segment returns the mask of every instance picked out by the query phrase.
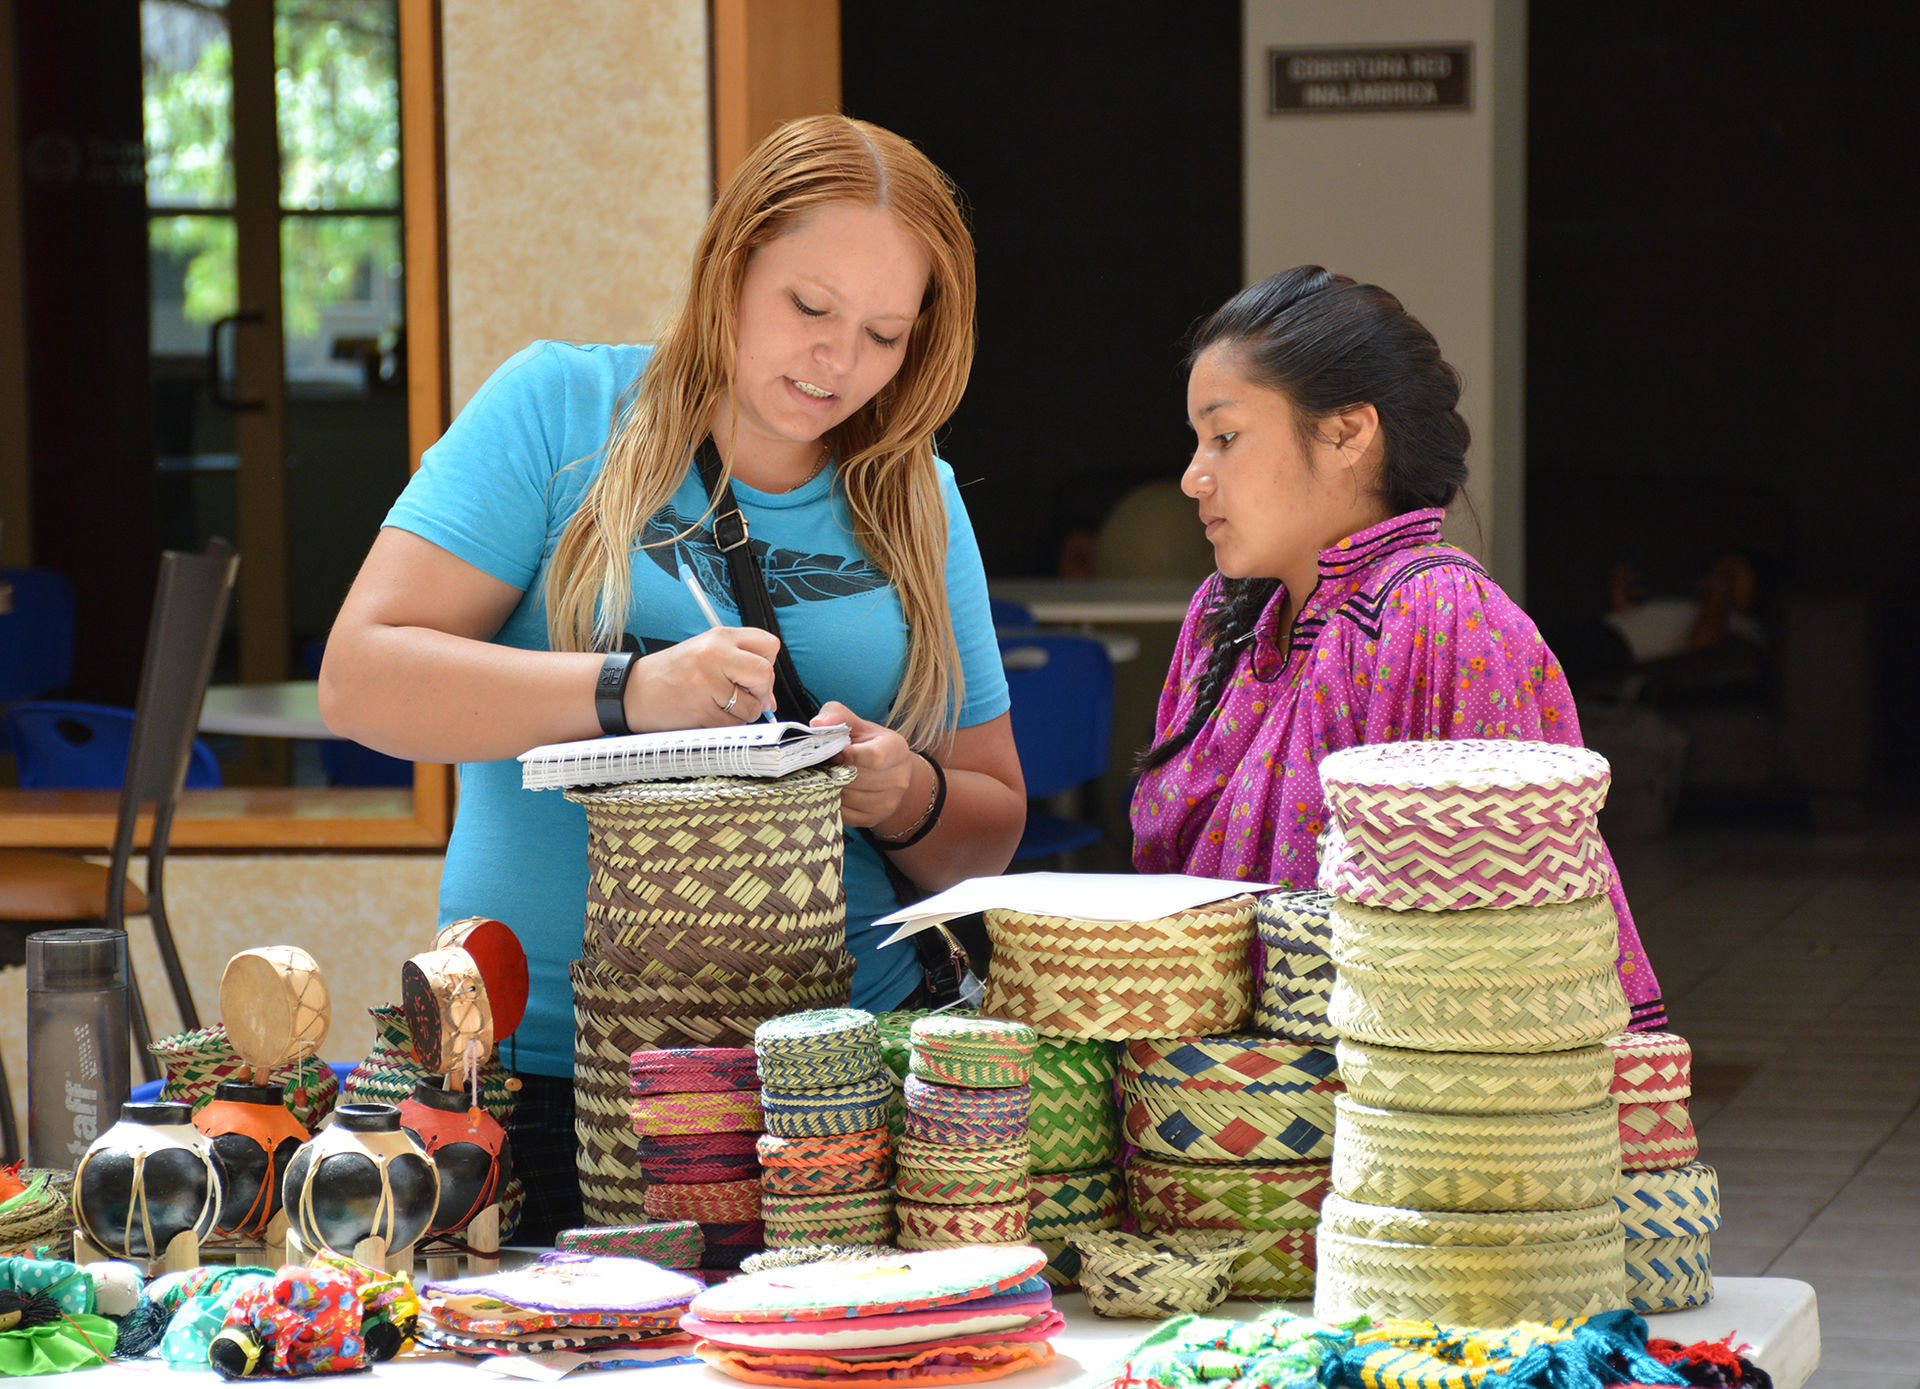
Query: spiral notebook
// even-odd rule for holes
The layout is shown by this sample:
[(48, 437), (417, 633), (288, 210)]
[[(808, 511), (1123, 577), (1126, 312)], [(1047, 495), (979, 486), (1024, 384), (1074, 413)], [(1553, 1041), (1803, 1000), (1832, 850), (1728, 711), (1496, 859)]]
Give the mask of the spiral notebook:
[(845, 723), (817, 727), (795, 722), (756, 722), (733, 727), (669, 731), (599, 738), (538, 746), (520, 755), (524, 789), (550, 789), (705, 776), (776, 777), (825, 761), (847, 745), (851, 735)]

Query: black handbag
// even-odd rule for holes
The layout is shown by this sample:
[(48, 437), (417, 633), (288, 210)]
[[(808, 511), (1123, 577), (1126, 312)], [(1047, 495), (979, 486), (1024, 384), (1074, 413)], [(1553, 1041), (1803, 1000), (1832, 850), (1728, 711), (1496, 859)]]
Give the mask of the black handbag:
[[(714, 443), (709, 436), (696, 451), (695, 464), (713, 505), (711, 526), (714, 542), (724, 561), (735, 602), (745, 624), (780, 636), (778, 619), (760, 566), (752, 554), (746, 522), (739, 510)], [(977, 916), (966, 923), (943, 924), (919, 931), (912, 937), (924, 978), (917, 1002), (926, 1007), (944, 1007), (964, 998), (977, 1003), (980, 986), (971, 965), (968, 949), (953, 927), (964, 933), (976, 932), (983, 965), (989, 952)], [(775, 659), (774, 693), (778, 718), (807, 724), (821, 708), (800, 679), (784, 640)], [(865, 826), (856, 831), (876, 850), (898, 903), (905, 905), (926, 895), (891, 861), (885, 844)]]

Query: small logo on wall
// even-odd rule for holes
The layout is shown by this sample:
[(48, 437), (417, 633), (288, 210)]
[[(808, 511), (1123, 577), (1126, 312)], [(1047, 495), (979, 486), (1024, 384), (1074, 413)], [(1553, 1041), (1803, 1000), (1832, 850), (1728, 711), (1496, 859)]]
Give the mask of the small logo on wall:
[(1465, 111), (1472, 110), (1472, 47), (1471, 43), (1344, 48), (1269, 49), (1269, 115), (1402, 112)]

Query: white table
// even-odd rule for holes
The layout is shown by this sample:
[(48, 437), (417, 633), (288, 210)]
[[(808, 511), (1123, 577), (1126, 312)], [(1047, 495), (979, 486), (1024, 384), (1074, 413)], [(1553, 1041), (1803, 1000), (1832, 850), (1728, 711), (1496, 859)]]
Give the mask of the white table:
[(210, 686), (206, 694), (197, 728), (204, 733), (300, 739), (337, 739), (322, 721), (318, 705), (317, 680), (266, 683)]
[[(1801, 1389), (1819, 1363), (1820, 1345), (1815, 1293), (1807, 1283), (1778, 1278), (1727, 1278), (1718, 1280), (1715, 1300), (1706, 1307), (1648, 1317), (1652, 1337), (1685, 1342), (1716, 1339), (1734, 1331), (1736, 1342), (1750, 1345), (1750, 1358), (1772, 1376), (1776, 1389)], [(1089, 1314), (1081, 1294), (1064, 1294), (1056, 1300), (1068, 1323), (1053, 1343), (1057, 1358), (1046, 1367), (1009, 1377), (1005, 1383), (1018, 1389), (1056, 1389), (1116, 1361), (1153, 1326), (1149, 1320), (1104, 1320)], [(481, 1369), (473, 1361), (439, 1353), (410, 1356), (372, 1368), (374, 1379), (413, 1389), (473, 1389), (518, 1382)], [(139, 1385), (154, 1389), (169, 1381), (184, 1388), (219, 1383), (210, 1375), (181, 1379), (160, 1360), (97, 1367), (74, 1375), (22, 1377), (8, 1384), (85, 1389)], [(569, 1377), (568, 1384), (634, 1383), (648, 1389), (719, 1389), (740, 1383), (702, 1365), (670, 1365), (648, 1369), (638, 1380), (614, 1379), (618, 1371)], [(1264, 1304), (1235, 1300), (1226, 1304), (1217, 1315), (1249, 1320), (1265, 1310)], [(1311, 1307), (1299, 1302), (1288, 1309), (1308, 1313)]]
[(1181, 623), (1202, 580), (1176, 579), (989, 579), (990, 596), (1023, 604), (1032, 614), (1036, 622), (1072, 624), (1124, 623)]

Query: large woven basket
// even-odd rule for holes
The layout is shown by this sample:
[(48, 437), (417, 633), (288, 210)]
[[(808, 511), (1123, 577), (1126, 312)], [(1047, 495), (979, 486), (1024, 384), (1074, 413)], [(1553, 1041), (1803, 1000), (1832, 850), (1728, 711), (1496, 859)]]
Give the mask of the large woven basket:
[(1569, 904), (1508, 910), (1396, 911), (1337, 903), (1332, 911), (1330, 948), (1339, 971), (1329, 1004), (1329, 1021), (1342, 1036), (1390, 1046), (1437, 1051), (1535, 1052), (1594, 1045), (1623, 1028), (1631, 1013), (1614, 968), (1619, 927), (1609, 900), (1596, 897)]
[(1568, 901), (1604, 893), (1611, 878), (1596, 819), (1611, 778), (1605, 758), (1582, 748), (1509, 740), (1459, 740), (1374, 744), (1342, 749), (1321, 760), (1320, 774), (1333, 824), (1321, 861), (1319, 887), (1351, 901), (1396, 908), (1510, 907)]
[(1090, 1309), (1100, 1316), (1154, 1318), (1210, 1311), (1224, 1301), (1230, 1288), (1232, 1262), (1246, 1251), (1245, 1239), (1226, 1231), (1184, 1231), (1146, 1238), (1115, 1230), (1075, 1234), (1069, 1240), (1081, 1255), (1081, 1282)]
[(809, 768), (775, 779), (725, 778), (653, 782), (564, 793), (584, 807), (588, 822), (589, 877), (585, 919), (586, 952), (638, 976), (653, 968), (689, 980), (715, 968), (734, 975), (784, 970), (804, 975), (822, 953), (837, 961), (844, 952), (845, 901), (840, 790), (855, 773), (838, 766)]
[(1317, 890), (1271, 892), (1257, 899), (1256, 928), (1265, 960), (1252, 1015), (1252, 1027), (1261, 1033), (1298, 1040), (1329, 1044), (1337, 1037), (1327, 1018), (1328, 1001), (1335, 978), (1335, 968), (1328, 952), (1330, 895)]
[(994, 952), (983, 1007), (988, 1014), (1022, 1021), (1045, 1035), (1115, 1040), (1234, 1032), (1244, 1024), (1251, 1007), (1250, 949), (1253, 936), (1253, 898), (1244, 895), (1149, 922), (1102, 922), (990, 908), (984, 916)]
[(1197, 1161), (1290, 1161), (1327, 1156), (1333, 1150), (1334, 1096), (1342, 1090), (1334, 1052), (1326, 1047), (1258, 1036), (1140, 1039), (1128, 1043), (1121, 1056), (1120, 1073), (1127, 1137), (1144, 1151), (1170, 1158)]
[(1611, 1105), (1553, 1114), (1431, 1115), (1364, 1106), (1343, 1095), (1336, 1099), (1338, 1138), (1332, 1162), (1332, 1186), (1336, 1194), (1358, 1202), (1431, 1211), (1525, 1211), (1574, 1209), (1592, 1206), (1613, 1196), (1620, 1179), (1617, 1121)]
[[(224, 1025), (215, 1025), (178, 1032), (150, 1043), (149, 1049), (162, 1067), (165, 1076), (160, 1100), (190, 1104), (195, 1113), (211, 1101), (220, 1082), (232, 1080), (252, 1081), (251, 1067), (236, 1054)], [(300, 1064), (283, 1064), (270, 1071), (269, 1083), (285, 1086), (285, 1104), (292, 1116), (311, 1132), (328, 1118), (340, 1096), (341, 1084), (325, 1062), (308, 1055)], [(413, 1081), (409, 1079), (406, 1094), (411, 1094)]]
[(1083, 1170), (1032, 1175), (1027, 1241), (1048, 1254), (1048, 1263), (1042, 1273), (1049, 1285), (1069, 1291), (1079, 1286), (1080, 1252), (1068, 1242), (1075, 1233), (1091, 1233), (1119, 1228), (1126, 1214), (1125, 1190), (1120, 1171), (1110, 1165)]
[(1379, 1108), (1427, 1113), (1495, 1114), (1500, 1113), (1546, 1113), (1588, 1109), (1606, 1103), (1614, 1071), (1611, 1053), (1601, 1045), (1541, 1053), (1500, 1053), (1412, 1050), (1345, 1038), (1335, 1046), (1341, 1080), (1354, 1101)]
[(1315, 1317), (1336, 1324), (1356, 1317), (1421, 1319), (1470, 1327), (1498, 1327), (1584, 1315), (1621, 1306), (1625, 1295), (1624, 1240), (1611, 1201), (1576, 1210), (1472, 1215), (1384, 1207), (1331, 1197), (1324, 1204), (1318, 1236), (1318, 1280), (1314, 1298)]
[(1310, 1297), (1314, 1288), (1315, 1230), (1330, 1181), (1330, 1166), (1323, 1162), (1263, 1164), (1212, 1164), (1168, 1161), (1140, 1153), (1128, 1163), (1126, 1178), (1131, 1206), (1143, 1232), (1158, 1235), (1187, 1230), (1223, 1230), (1241, 1233), (1248, 1247), (1235, 1259), (1231, 1279), (1234, 1295), (1276, 1300)]

